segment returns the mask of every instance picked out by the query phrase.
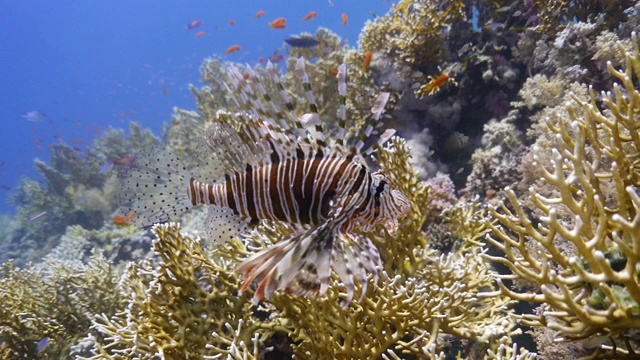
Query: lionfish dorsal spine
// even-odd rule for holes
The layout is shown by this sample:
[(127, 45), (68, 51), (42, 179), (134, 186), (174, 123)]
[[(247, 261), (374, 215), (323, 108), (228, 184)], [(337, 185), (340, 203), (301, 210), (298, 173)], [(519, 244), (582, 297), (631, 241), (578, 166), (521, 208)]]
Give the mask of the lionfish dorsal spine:
[(372, 105), (371, 110), (371, 115), (366, 118), (364, 130), (360, 134), (352, 150), (352, 151), (363, 156), (367, 156), (373, 153), (378, 148), (388, 140), (390, 139), (395, 132), (395, 130), (389, 129), (382, 134), (373, 144), (366, 148), (365, 145), (375, 133), (377, 135), (379, 130), (383, 125), (380, 119), (390, 95), (388, 92), (383, 92), (377, 96)]
[(334, 148), (341, 150), (346, 146), (346, 99), (347, 95), (346, 72), (346, 64), (342, 63), (338, 68), (337, 81), (338, 79), (338, 99), (339, 105), (337, 117), (338, 117), (336, 138)]
[(310, 117), (308, 119), (308, 125), (313, 126), (314, 131), (310, 136), (315, 139), (318, 146), (320, 148), (326, 147), (326, 141), (322, 124), (319, 116), (317, 103), (311, 87), (310, 79), (306, 70), (305, 58), (301, 57), (296, 62), (294, 73), (295, 76), (302, 81), (302, 85), (307, 97)]
[[(307, 138), (308, 133), (295, 111), (295, 108), (291, 102), (287, 93), (286, 87), (284, 85), (281, 81), (276, 68), (270, 61), (267, 61), (267, 73), (271, 78), (276, 87), (281, 98), (281, 103), (288, 113), (291, 120), (295, 128), (289, 131), (291, 141), (294, 143), (299, 142), (302, 144), (312, 144), (308, 136)], [(283, 114), (278, 110), (278, 112), (285, 123)], [(274, 103), (274, 108), (279, 109), (275, 104)], [(288, 123), (286, 127), (289, 127)]]

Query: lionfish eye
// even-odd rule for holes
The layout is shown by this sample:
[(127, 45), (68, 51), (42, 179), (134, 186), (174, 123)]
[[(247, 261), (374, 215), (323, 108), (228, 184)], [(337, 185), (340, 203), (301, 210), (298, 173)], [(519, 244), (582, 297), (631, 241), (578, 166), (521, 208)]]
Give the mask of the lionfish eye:
[(375, 192), (375, 196), (376, 198), (380, 196), (380, 195), (384, 190), (387, 185), (387, 182), (383, 180), (384, 181), (380, 181), (380, 182), (376, 188)]

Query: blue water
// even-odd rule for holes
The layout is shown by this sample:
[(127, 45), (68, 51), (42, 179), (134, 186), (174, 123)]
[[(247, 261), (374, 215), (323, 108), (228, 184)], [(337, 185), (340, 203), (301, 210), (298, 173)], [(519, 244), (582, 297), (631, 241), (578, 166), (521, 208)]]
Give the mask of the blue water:
[[(5, 201), (22, 176), (39, 177), (33, 167), (33, 158), (48, 161), (50, 145), (62, 141), (79, 148), (88, 147), (104, 127), (128, 128), (129, 121), (136, 121), (160, 135), (162, 124), (170, 121), (173, 106), (195, 110), (195, 103), (188, 89), (189, 83), (200, 87), (199, 66), (205, 58), (218, 55), (226, 60), (256, 64), (260, 56), (267, 57), (284, 44), (284, 39), (304, 31), (313, 33), (321, 26), (330, 28), (355, 48), (359, 33), (366, 20), (372, 18), (372, 14), (384, 15), (392, 4), (384, 0), (225, 0), (191, 0), (187, 1), (145, 0), (138, 1), (98, 0), (57, 1), (4, 0), (0, 6), (0, 119), (2, 126), (0, 133), (0, 213), (14, 212), (14, 208)], [(46, 119), (37, 123), (26, 122), (20, 115), (36, 109), (46, 115)], [(287, 17), (286, 29), (277, 30), (269, 28), (268, 23), (278, 17)], [(203, 21), (198, 29), (185, 30), (185, 25), (196, 18)], [(225, 49), (234, 44), (241, 45), (242, 51), (223, 56)], [(317, 11), (317, 17), (308, 21), (301, 20), (309, 11)], [(341, 13), (348, 14), (348, 24), (343, 26)], [(264, 9), (265, 15), (257, 19), (254, 14)], [(205, 36), (195, 37), (197, 31), (205, 31)], [(232, 18), (236, 23), (232, 26), (228, 24)]]

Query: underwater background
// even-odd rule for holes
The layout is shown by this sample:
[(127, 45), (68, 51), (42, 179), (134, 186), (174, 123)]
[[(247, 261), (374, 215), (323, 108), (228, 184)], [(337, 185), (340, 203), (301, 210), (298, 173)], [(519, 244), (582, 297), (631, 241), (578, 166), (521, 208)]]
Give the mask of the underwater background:
[[(332, 28), (351, 46), (355, 46), (360, 29), (371, 14), (385, 14), (391, 4), (383, 0), (368, 2), (339, 2), (330, 7), (327, 2), (310, 0), (291, 3), (286, 1), (188, 1), (82, 2), (68, 1), (56, 2), (6, 1), (0, 10), (2, 42), (0, 59), (3, 66), (0, 71), (3, 84), (13, 84), (0, 89), (2, 105), (0, 116), (12, 130), (0, 133), (2, 184), (0, 195), (5, 200), (23, 175), (37, 176), (32, 163), (34, 158), (49, 160), (48, 146), (62, 140), (74, 147), (85, 149), (107, 126), (126, 127), (129, 121), (135, 121), (160, 135), (163, 123), (170, 122), (172, 107), (193, 108), (193, 98), (188, 90), (189, 84), (200, 85), (199, 68), (205, 58), (217, 55), (229, 61), (256, 64), (260, 56), (267, 58), (279, 49), (285, 55), (284, 39), (301, 32), (313, 32), (320, 26)], [(267, 24), (278, 17), (289, 18), (286, 29), (273, 29)], [(41, 112), (45, 117), (36, 122), (25, 121), (21, 116), (31, 111)], [(10, 202), (2, 201), (0, 209), (9, 214), (16, 212)], [(224, 51), (236, 43), (243, 47), (239, 52), (224, 56)], [(187, 30), (188, 22), (202, 20), (198, 28)], [(313, 11), (319, 14), (314, 18), (303, 22), (304, 16)], [(341, 16), (343, 12), (348, 14), (348, 26), (343, 26)], [(255, 19), (256, 12), (263, 10), (265, 15)], [(204, 37), (195, 36), (200, 31), (205, 31)]]
[[(0, 135), (0, 359), (281, 359), (519, 359), (640, 359), (640, 55), (636, 33), (640, 28), (640, 2), (624, 0), (535, 0), (461, 1), (451, 0), (89, 1), (4, 1), (0, 7), (0, 116), (4, 129)], [(337, 77), (339, 65), (346, 63), (348, 133), (355, 139), (367, 125), (379, 93), (391, 93), (381, 124), (398, 135), (374, 151), (368, 166), (384, 171), (413, 204), (394, 235), (381, 228), (366, 234), (381, 254), (381, 275), (355, 287), (364, 300), (344, 304), (346, 289), (335, 274), (324, 296), (297, 296), (281, 292), (256, 306), (247, 294), (238, 294), (242, 278), (234, 269), (239, 263), (292, 233), (285, 224), (265, 221), (222, 247), (207, 238), (207, 216), (196, 209), (175, 222), (145, 230), (133, 225), (136, 214), (121, 211), (119, 175), (146, 149), (159, 145), (186, 159), (197, 152), (198, 135), (210, 124), (233, 123), (233, 112), (243, 111), (226, 88), (231, 62), (242, 71), (252, 67), (261, 79), (273, 79), (266, 62), (275, 64), (298, 117), (309, 109), (294, 70), (297, 59), (304, 58), (328, 138), (332, 138), (340, 105)], [(280, 90), (273, 86), (266, 89), (272, 97)]]

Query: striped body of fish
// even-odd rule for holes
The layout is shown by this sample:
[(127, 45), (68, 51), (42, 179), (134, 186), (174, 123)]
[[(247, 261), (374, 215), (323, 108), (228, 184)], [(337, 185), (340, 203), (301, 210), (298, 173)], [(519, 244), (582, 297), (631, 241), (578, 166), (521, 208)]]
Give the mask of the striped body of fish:
[[(238, 115), (244, 126), (240, 133), (233, 130), (232, 124), (221, 121), (205, 131), (198, 155), (199, 165), (192, 167), (183, 166), (178, 158), (166, 151), (155, 149), (138, 154), (134, 165), (122, 177), (122, 204), (126, 213), (135, 212), (138, 225), (150, 225), (179, 215), (193, 206), (208, 205), (210, 222), (219, 238), (225, 240), (240, 233), (246, 225), (268, 220), (285, 222), (297, 230), (289, 237), (247, 259), (236, 270), (244, 275), (243, 291), (255, 281), (259, 282), (253, 296), (256, 301), (270, 297), (276, 289), (302, 295), (326, 292), (333, 268), (347, 288), (347, 302), (352, 300), (356, 279), (366, 288), (368, 273), (377, 276), (380, 260), (376, 246), (359, 231), (371, 231), (379, 224), (383, 224), (392, 235), (398, 227), (398, 220), (408, 212), (410, 201), (400, 192), (392, 188), (389, 179), (382, 172), (371, 172), (362, 158), (392, 135), (386, 133), (371, 147), (363, 151), (364, 143), (371, 134), (388, 98), (388, 93), (378, 96), (372, 109), (371, 119), (354, 145), (346, 147), (345, 124), (346, 68), (343, 64), (338, 74), (340, 107), (337, 135), (330, 145), (326, 139), (306, 72), (304, 59), (299, 59), (294, 73), (301, 80), (309, 102), (310, 113), (297, 117), (284, 90), (280, 91), (281, 103), (276, 104), (259, 77), (249, 67), (244, 73), (234, 67), (230, 68), (229, 91), (243, 112)], [(271, 80), (280, 89), (284, 89), (273, 67), (267, 64)]]

